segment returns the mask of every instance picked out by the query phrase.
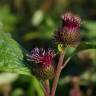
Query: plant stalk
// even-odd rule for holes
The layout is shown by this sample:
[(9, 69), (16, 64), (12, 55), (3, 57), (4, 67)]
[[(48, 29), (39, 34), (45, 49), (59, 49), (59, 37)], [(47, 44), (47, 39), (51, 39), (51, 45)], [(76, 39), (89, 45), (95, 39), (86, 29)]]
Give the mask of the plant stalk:
[(50, 87), (49, 80), (46, 80), (45, 83), (45, 96), (49, 96), (50, 94)]
[(65, 53), (63, 50), (60, 55), (59, 61), (57, 67), (55, 76), (52, 87), (51, 94), (50, 96), (55, 96), (55, 94), (58, 82), (62, 68), (61, 69), (62, 66)]

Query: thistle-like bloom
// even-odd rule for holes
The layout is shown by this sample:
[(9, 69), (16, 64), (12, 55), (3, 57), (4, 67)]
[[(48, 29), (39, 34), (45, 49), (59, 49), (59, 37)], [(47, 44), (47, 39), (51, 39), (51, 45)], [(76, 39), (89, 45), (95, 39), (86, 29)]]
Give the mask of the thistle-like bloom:
[(61, 16), (62, 24), (60, 27), (61, 28), (58, 28), (57, 32), (56, 30), (56, 34), (55, 38), (57, 42), (65, 45), (73, 45), (77, 43), (78, 43), (78, 42), (80, 39), (80, 34), (79, 30), (81, 22), (81, 21), (80, 17), (71, 13), (66, 13)]
[(39, 48), (35, 48), (30, 52), (32, 53), (28, 55), (28, 61), (30, 61), (35, 62), (31, 65), (34, 65), (32, 67), (32, 71), (36, 77), (40, 78), (38, 79), (43, 79), (43, 80), (47, 79), (51, 79), (54, 75), (54, 68), (53, 63), (53, 59), (55, 55), (53, 50), (49, 49), (47, 53), (43, 48), (37, 49)]

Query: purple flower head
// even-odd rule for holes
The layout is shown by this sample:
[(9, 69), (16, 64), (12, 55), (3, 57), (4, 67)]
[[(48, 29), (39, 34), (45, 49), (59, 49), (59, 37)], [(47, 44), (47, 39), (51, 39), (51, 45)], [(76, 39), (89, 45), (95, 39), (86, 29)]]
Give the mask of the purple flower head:
[(81, 20), (79, 16), (72, 14), (74, 13), (68, 12), (66, 13), (61, 16), (62, 24), (55, 32), (55, 39), (57, 43), (64, 44), (66, 46), (68, 46), (71, 45), (69, 46), (73, 45), (71, 46), (76, 45), (79, 43), (80, 39), (80, 34), (79, 30), (81, 22)]
[(30, 58), (27, 60), (34, 61), (36, 63), (37, 63), (47, 66), (45, 65), (50, 65), (52, 62), (53, 57), (55, 56), (54, 51), (50, 49), (46, 52), (43, 48), (37, 49), (39, 48), (34, 48), (31, 52), (31, 54), (27, 56)]
[(64, 14), (61, 16), (61, 18), (63, 22), (62, 26), (64, 29), (65, 30), (68, 32), (74, 32), (78, 30), (80, 26), (81, 22), (81, 20), (79, 16), (72, 14), (74, 13), (69, 12)]
[(27, 55), (28, 59), (27, 60), (32, 62), (32, 61), (36, 63), (32, 63), (31, 66), (31, 70), (34, 75), (38, 78), (42, 80), (52, 79), (54, 76), (54, 71), (55, 73), (54, 68), (55, 68), (53, 63), (53, 59), (55, 55), (54, 50), (48, 49), (48, 51), (46, 51), (42, 48), (38, 49), (40, 48), (34, 48), (31, 52), (31, 53)]

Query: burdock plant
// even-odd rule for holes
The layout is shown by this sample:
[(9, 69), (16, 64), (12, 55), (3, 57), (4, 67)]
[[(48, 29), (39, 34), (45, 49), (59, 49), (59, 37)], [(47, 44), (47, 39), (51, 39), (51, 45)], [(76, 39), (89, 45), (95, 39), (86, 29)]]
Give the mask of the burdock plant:
[[(58, 51), (60, 51), (60, 55), (59, 60), (56, 68), (54, 65), (54, 61), (53, 58), (54, 58), (56, 53), (51, 49), (50, 49), (46, 51), (42, 48), (38, 49), (40, 48), (34, 48), (31, 52), (31, 53), (27, 55), (28, 59), (29, 62), (33, 64), (31, 64), (32, 68), (32, 71), (35, 76), (39, 79), (43, 80), (45, 83), (45, 95), (48, 96), (55, 96), (55, 94), (57, 86), (61, 71), (63, 70), (68, 63), (71, 57), (69, 57), (64, 61), (65, 52), (68, 46), (69, 48), (71, 45), (75, 45), (77, 46), (79, 44), (80, 40), (80, 34), (79, 30), (81, 22), (81, 20), (79, 16), (75, 15), (72, 13), (68, 12), (68, 13), (63, 14), (61, 17), (62, 24), (61, 25), (54, 33), (55, 40), (58, 45), (62, 45), (63, 46), (59, 46), (61, 50)], [(50, 91), (49, 79), (53, 79), (53, 83), (52, 88)]]
[[(54, 36), (53, 36), (55, 43), (56, 47), (52, 48), (45, 49), (41, 48), (35, 48), (29, 53), (10, 36), (10, 34), (3, 31), (4, 30), (0, 31), (0, 72), (4, 71), (9, 72), (21, 74), (26, 75), (33, 77), (33, 75), (37, 77), (42, 83), (45, 94), (45, 96), (55, 96), (55, 94), (58, 82), (61, 72), (66, 66), (70, 60), (77, 52), (87, 49), (96, 49), (96, 43), (88, 42), (80, 42), (80, 28), (81, 20), (79, 16), (74, 14), (70, 12), (68, 12), (64, 14), (60, 17), (62, 23), (61, 24), (54, 33)], [(71, 48), (69, 47), (74, 47), (75, 50), (73, 50), (72, 54), (69, 55), (67, 49)], [(55, 57), (57, 55), (59, 55), (58, 63), (55, 62), (57, 61)], [(50, 84), (52, 84), (51, 88), (49, 82), (50, 80), (54, 81)], [(78, 82), (76, 81), (77, 87), (74, 87), (74, 90), (78, 87), (78, 84), (77, 84)], [(57, 47), (58, 51), (54, 49)], [(71, 91), (71, 93), (74, 93), (75, 91)], [(65, 59), (65, 57), (66, 53), (67, 55)], [(79, 91), (80, 93), (79, 89), (79, 87), (77, 91)], [(32, 88), (34, 87), (35, 88), (33, 85)], [(26, 56), (27, 53), (27, 58)], [(93, 70), (93, 68), (91, 69)], [(93, 73), (93, 71), (91, 72)]]

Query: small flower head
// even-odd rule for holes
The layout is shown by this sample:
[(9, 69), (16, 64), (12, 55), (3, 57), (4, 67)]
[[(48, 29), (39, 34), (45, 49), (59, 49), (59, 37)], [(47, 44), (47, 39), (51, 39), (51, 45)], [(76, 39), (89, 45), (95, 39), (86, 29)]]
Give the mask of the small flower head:
[(56, 36), (55, 37), (56, 41), (62, 44), (69, 45), (73, 45), (77, 43), (80, 39), (80, 35), (79, 30), (81, 22), (81, 21), (80, 17), (69, 12), (70, 13), (66, 13), (61, 16), (62, 24), (60, 27), (60, 29), (59, 27), (57, 31), (56, 32)]
[(32, 69), (33, 72), (38, 78), (43, 79), (49, 79), (53, 77), (52, 75), (54, 74), (54, 67), (52, 63), (53, 63), (53, 59), (55, 55), (53, 50), (50, 49), (46, 52), (43, 48), (37, 49), (39, 48), (35, 48), (30, 52), (32, 53), (28, 55), (28, 61), (32, 61), (35, 62), (35, 66), (36, 64), (35, 68), (33, 65), (33, 71)]

